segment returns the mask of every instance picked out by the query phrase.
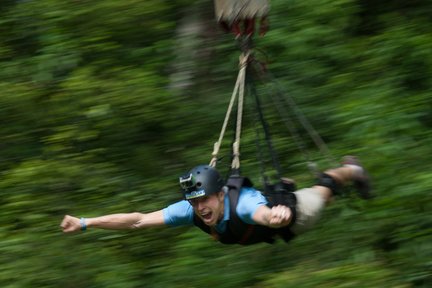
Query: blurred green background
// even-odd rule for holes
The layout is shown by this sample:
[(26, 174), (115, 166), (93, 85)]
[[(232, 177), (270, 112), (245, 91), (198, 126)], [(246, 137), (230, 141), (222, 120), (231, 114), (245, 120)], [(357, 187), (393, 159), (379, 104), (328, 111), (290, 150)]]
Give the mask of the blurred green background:
[[(64, 235), (59, 226), (64, 214), (88, 217), (112, 213), (156, 210), (180, 199), (176, 178), (194, 165), (208, 162), (219, 132), (236, 77), (239, 51), (232, 35), (224, 34), (215, 24), (212, 1), (100, 0), (1, 0), (0, 8), (0, 287), (7, 287), (295, 287), (432, 287), (432, 166), (432, 94), (432, 2), (428, 0), (399, 1), (345, 0), (271, 0), (270, 30), (264, 38), (256, 38), (257, 56), (266, 63), (281, 87), (292, 96), (337, 157), (347, 154), (359, 155), (373, 176), (376, 198), (368, 203), (351, 196), (340, 199), (328, 207), (317, 228), (285, 245), (281, 240), (274, 245), (263, 244), (249, 247), (223, 246), (194, 228), (159, 228), (128, 232), (94, 230), (73, 235)], [(284, 171), (302, 187), (311, 185), (313, 179), (307, 172), (302, 155), (274, 115), (269, 113), (275, 144), (280, 151)], [(245, 130), (242, 149), (242, 171), (259, 184), (259, 172), (252, 132)], [(227, 167), (229, 157), (227, 148), (222, 153), (221, 167)], [(324, 160), (316, 154), (312, 144), (306, 145), (319, 164)], [(258, 88), (266, 104), (267, 85)]]

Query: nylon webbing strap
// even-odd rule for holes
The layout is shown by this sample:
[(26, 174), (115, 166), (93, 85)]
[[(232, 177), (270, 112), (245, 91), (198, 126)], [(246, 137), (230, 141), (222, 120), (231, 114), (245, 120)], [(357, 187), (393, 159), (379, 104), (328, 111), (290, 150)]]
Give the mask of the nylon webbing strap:
[[(293, 116), (301, 125), (308, 135), (312, 140), (320, 152), (329, 162), (333, 166), (338, 165), (331, 153), (326, 144), (319, 134), (314, 128), (289, 94), (284, 92), (281, 86), (268, 70), (264, 73), (258, 73), (263, 79), (263, 83), (266, 80), (271, 83), (271, 96), (273, 104), (278, 112), (279, 115), (290, 132), (299, 149), (308, 163), (308, 167), (314, 175), (318, 172), (316, 164), (312, 161), (310, 156), (305, 147), (306, 147), (303, 138), (300, 133), (295, 127), (294, 123), (289, 116), (288, 109), (285, 107), (288, 106)], [(260, 64), (255, 62), (255, 68), (258, 72), (262, 71)]]
[[(251, 94), (255, 95), (255, 99), (256, 109), (258, 114), (259, 120), (263, 129), (266, 143), (267, 143), (268, 150), (270, 154), (273, 165), (277, 174), (277, 178), (280, 179), (282, 176), (282, 170), (279, 162), (277, 153), (273, 146), (271, 135), (270, 131), (269, 126), (264, 116), (260, 98), (258, 94), (256, 92), (254, 84), (251, 80), (249, 83), (251, 90)], [(263, 177), (264, 179), (264, 175), (263, 173)]]
[(241, 54), (239, 62), (239, 71), (234, 89), (231, 98), (218, 140), (214, 145), (214, 148), (212, 154), (212, 158), (209, 165), (213, 167), (217, 166), (217, 161), (220, 148), (227, 127), (234, 103), (238, 96), (237, 123), (236, 127), (235, 140), (233, 146), (233, 160), (231, 166), (232, 169), (239, 169), (240, 165), (240, 145), (241, 131), (243, 112), (244, 95), (245, 79), (247, 64), (248, 64), (249, 52)]

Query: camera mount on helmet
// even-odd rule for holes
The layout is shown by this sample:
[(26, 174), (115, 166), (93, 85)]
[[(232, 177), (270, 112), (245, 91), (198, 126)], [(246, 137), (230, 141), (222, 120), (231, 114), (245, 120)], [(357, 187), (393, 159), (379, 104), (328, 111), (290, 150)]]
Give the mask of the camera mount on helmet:
[(216, 169), (208, 165), (199, 165), (190, 170), (189, 172), (179, 178), (179, 182), (183, 196), (187, 200), (210, 195), (222, 191), (222, 189), (225, 184), (225, 182), (219, 173)]

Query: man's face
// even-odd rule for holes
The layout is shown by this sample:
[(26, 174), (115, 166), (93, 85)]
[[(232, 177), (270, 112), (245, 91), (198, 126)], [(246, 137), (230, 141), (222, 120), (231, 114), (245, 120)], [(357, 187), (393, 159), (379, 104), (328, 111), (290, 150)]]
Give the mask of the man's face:
[(222, 219), (224, 211), (224, 192), (223, 191), (207, 196), (200, 197), (193, 199), (189, 200), (196, 214), (206, 225), (211, 226), (216, 225), (219, 220)]

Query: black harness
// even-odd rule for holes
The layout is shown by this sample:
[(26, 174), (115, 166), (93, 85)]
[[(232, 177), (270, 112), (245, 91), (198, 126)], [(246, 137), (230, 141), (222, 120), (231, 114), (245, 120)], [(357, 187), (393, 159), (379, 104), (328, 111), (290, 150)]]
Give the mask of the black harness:
[(268, 206), (270, 207), (281, 204), (290, 207), (293, 214), (293, 218), (290, 225), (280, 228), (272, 228), (260, 225), (254, 225), (245, 223), (237, 216), (236, 211), (240, 193), (242, 187), (252, 187), (252, 183), (248, 178), (237, 176), (230, 176), (226, 185), (229, 189), (228, 194), (230, 206), (230, 218), (227, 222), (227, 226), (224, 233), (220, 233), (208, 226), (196, 215), (194, 215), (194, 224), (206, 233), (210, 234), (216, 239), (222, 243), (227, 244), (233, 244), (248, 245), (261, 242), (274, 243), (276, 235), (279, 235), (287, 242), (292, 239), (295, 235), (291, 232), (290, 227), (295, 221), (295, 211), (296, 199), (294, 194), (289, 192), (281, 193), (284, 191), (278, 190), (273, 187), (273, 193), (269, 193), (270, 197), (266, 198), (269, 202)]

